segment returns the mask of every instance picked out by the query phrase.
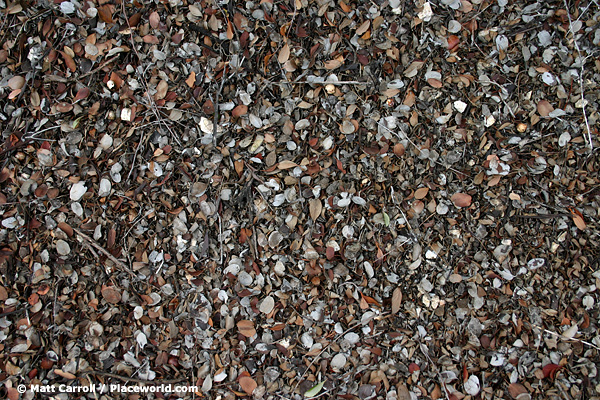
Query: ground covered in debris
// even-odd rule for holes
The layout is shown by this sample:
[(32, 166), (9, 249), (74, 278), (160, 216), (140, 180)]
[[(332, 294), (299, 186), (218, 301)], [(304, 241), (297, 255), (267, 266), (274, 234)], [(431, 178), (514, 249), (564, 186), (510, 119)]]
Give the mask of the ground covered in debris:
[[(10, 399), (38, 397), (30, 391), (19, 395), (19, 385), (112, 383), (150, 385), (172, 382), (198, 386), (194, 394), (161, 393), (154, 398), (268, 399), (316, 397), (354, 399), (599, 399), (599, 202), (597, 123), (600, 91), (600, 8), (596, 1), (509, 2), (505, 0), (374, 1), (322, 0), (203, 1), (0, 1), (0, 114), (2, 133), (0, 152), (0, 375), (3, 395)], [(102, 393), (87, 398), (124, 398), (126, 394)]]

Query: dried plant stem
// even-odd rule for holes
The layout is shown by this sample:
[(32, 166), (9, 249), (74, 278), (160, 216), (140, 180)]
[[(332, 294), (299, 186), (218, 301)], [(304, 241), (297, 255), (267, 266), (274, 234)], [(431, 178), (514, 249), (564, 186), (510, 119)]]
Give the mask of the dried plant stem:
[(587, 137), (584, 135), (586, 139), (587, 145), (590, 150), (593, 150), (593, 145), (590, 126), (587, 115), (586, 106), (585, 94), (584, 89), (584, 84), (583, 80), (585, 71), (585, 59), (584, 59), (579, 45), (576, 39), (576, 34), (573, 28), (573, 23), (567, 0), (563, 0), (569, 21), (569, 29), (572, 35), (574, 45), (578, 54), (580, 64), (579, 77), (580, 93), (582, 104), (582, 108), (584, 120), (586, 127), (587, 133)]
[[(366, 325), (370, 320), (364, 323), (359, 322), (351, 326), (341, 333), (339, 334), (330, 342), (314, 357), (298, 380), (296, 384), (290, 393), (294, 393), (303, 379), (306, 375), (308, 371), (320, 357), (332, 344), (336, 342), (342, 337), (349, 332), (360, 326)], [(380, 319), (384, 317), (387, 313), (375, 317), (376, 319)]]
[(600, 351), (600, 347), (597, 346), (592, 343), (580, 339), (572, 338), (568, 338), (560, 334), (541, 327), (537, 325), (533, 324), (532, 325), (532, 326), (545, 332), (549, 334), (560, 338), (564, 340), (570, 341), (570, 340), (579, 342), (593, 348)]
[(72, 228), (74, 232), (103, 254), (109, 259), (117, 266), (124, 271), (129, 273), (131, 276), (135, 276), (132, 270), (126, 265), (115, 257), (109, 252), (101, 246), (94, 240), (76, 228)]
[[(149, 91), (149, 84), (146, 79), (144, 74), (141, 74), (142, 81), (144, 88), (146, 96), (149, 102), (150, 108), (157, 119), (166, 129), (179, 146), (181, 143), (169, 125), (165, 122), (161, 116), (157, 106)], [(129, 35), (132, 49), (133, 49), (139, 61), (141, 62), (142, 58), (135, 44), (133, 36), (133, 30), (129, 22), (128, 16), (126, 12), (124, 2), (121, 2), (121, 8), (129, 29)], [(135, 160), (132, 162), (135, 163)], [(136, 70), (137, 73), (137, 67)]]

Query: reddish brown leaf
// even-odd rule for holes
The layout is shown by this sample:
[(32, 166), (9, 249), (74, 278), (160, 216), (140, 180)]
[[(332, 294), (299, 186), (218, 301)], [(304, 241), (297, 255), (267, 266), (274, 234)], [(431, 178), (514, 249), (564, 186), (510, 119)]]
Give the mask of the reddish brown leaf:
[(117, 291), (114, 287), (110, 286), (103, 286), (101, 292), (101, 293), (103, 297), (108, 303), (115, 304), (119, 303), (121, 300), (121, 295), (119, 291)]
[(521, 384), (517, 383), (512, 383), (508, 386), (508, 390), (510, 395), (513, 399), (517, 399), (518, 396), (522, 394), (528, 393), (527, 389)]
[(100, 19), (106, 23), (112, 24), (114, 21), (112, 17), (112, 10), (110, 5), (103, 5), (98, 8), (98, 15)]
[(253, 321), (249, 320), (242, 320), (237, 323), (237, 326), (241, 334), (246, 337), (250, 337), (255, 336), (256, 332)]
[(59, 53), (62, 55), (65, 62), (65, 65), (73, 72), (75, 72), (77, 68), (76, 64), (72, 57), (70, 56), (66, 53), (62, 51)]
[(468, 207), (470, 206), (472, 201), (472, 197), (470, 195), (463, 193), (455, 193), (451, 198), (451, 200), (456, 207)]
[(326, 249), (326, 256), (328, 260), (332, 260), (335, 256), (335, 251), (333, 247), (329, 246)]
[(239, 379), (239, 383), (242, 388), (242, 390), (249, 395), (251, 395), (258, 385), (254, 379), (248, 376), (243, 376)]
[(149, 18), (149, 22), (151, 27), (154, 29), (158, 28), (160, 21), (160, 17), (157, 11), (154, 11), (150, 14)]
[(63, 221), (58, 224), (58, 226), (61, 230), (67, 234), (67, 236), (72, 237), (74, 232), (71, 226), (65, 222)]
[(90, 92), (90, 89), (86, 87), (82, 87), (84, 88), (79, 89), (75, 97), (74, 101), (76, 102), (84, 99), (88, 97)]
[(429, 190), (429, 188), (428, 187), (424, 187), (416, 190), (414, 194), (415, 199), (419, 199), (418, 200), (425, 198)]
[(156, 36), (152, 35), (148, 34), (150, 35), (146, 35), (142, 38), (144, 42), (144, 43), (151, 44), (159, 44), (160, 42), (158, 38)]
[(447, 40), (448, 44), (448, 49), (451, 51), (455, 50), (460, 42), (460, 40), (458, 36), (454, 35), (450, 35)]
[(562, 367), (560, 365), (554, 364), (547, 364), (547, 365), (543, 367), (543, 370), (544, 378), (548, 378), (549, 377), (553, 380), (555, 379), (558, 372)]
[(237, 106), (232, 110), (232, 116), (237, 118), (246, 114), (248, 110), (248, 108), (246, 105), (242, 104), (241, 104)]

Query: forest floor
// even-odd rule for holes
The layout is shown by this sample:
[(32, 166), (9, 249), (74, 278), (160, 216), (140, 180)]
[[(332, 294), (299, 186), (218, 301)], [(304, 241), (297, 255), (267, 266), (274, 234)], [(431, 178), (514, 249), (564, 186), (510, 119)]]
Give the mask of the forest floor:
[(347, 399), (600, 399), (599, 270), (600, 197), (598, 128), (600, 92), (600, 7), (596, 0), (533, 2), (498, 0), (374, 1), (322, 0), (200, 1), (0, 0), (0, 382), (0, 393), (10, 400), (40, 398), (39, 385), (55, 385), (54, 398), (140, 398), (139, 394), (111, 390), (73, 395), (64, 389), (107, 383), (149, 388), (168, 383), (196, 386), (190, 393), (163, 387), (149, 398), (270, 399), (338, 398)]

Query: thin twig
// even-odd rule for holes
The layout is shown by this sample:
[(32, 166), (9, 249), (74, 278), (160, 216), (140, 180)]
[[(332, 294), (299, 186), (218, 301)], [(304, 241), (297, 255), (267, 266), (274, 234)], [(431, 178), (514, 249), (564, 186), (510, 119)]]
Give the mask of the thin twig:
[[(165, 122), (161, 116), (156, 104), (154, 100), (150, 94), (150, 89), (149, 84), (146, 79), (144, 74), (140, 74), (142, 79), (142, 83), (144, 87), (145, 93), (149, 103), (150, 108), (159, 122), (163, 125), (170, 134), (177, 144), (182, 145), (178, 138), (169, 125)], [(133, 34), (134, 29), (131, 27), (127, 13), (125, 9), (125, 2), (121, 2), (121, 8), (129, 29), (129, 34), (132, 47), (135, 53), (138, 60), (142, 61), (142, 58), (136, 46)], [(136, 67), (135, 71), (138, 73), (138, 69)]]
[(129, 273), (131, 276), (135, 277), (135, 275), (131, 269), (121, 261), (115, 257), (109, 252), (101, 246), (94, 240), (76, 228), (72, 228), (74, 232), (78, 234), (78, 235), (85, 240), (103, 254), (121, 269)]
[[(349, 332), (360, 326), (364, 326), (373, 319), (369, 319), (371, 320), (363, 322), (362, 321), (351, 326), (344, 331), (338, 335), (330, 342), (314, 357), (298, 380), (296, 384), (290, 393), (294, 393), (303, 379), (306, 375), (309, 370), (320, 357), (329, 347), (343, 336)], [(383, 314), (374, 318), (380, 319), (386, 314)]]
[(587, 135), (586, 140), (588, 147), (593, 151), (593, 145), (590, 126), (589, 123), (586, 110), (586, 103), (584, 89), (584, 84), (583, 80), (585, 71), (584, 67), (585, 65), (585, 59), (583, 58), (581, 50), (578, 43), (576, 39), (576, 34), (573, 29), (573, 23), (568, 4), (567, 0), (563, 0), (569, 21), (569, 29), (571, 32), (573, 38), (573, 42), (579, 57), (580, 64), (579, 79), (580, 91), (582, 106), (583, 115), (587, 131)]
[(600, 351), (600, 347), (597, 346), (592, 343), (579, 339), (566, 337), (560, 334), (541, 327), (537, 325), (533, 324), (531, 324), (531, 326), (544, 331), (544, 332), (561, 338), (568, 341), (570, 340), (579, 342), (593, 348)]

